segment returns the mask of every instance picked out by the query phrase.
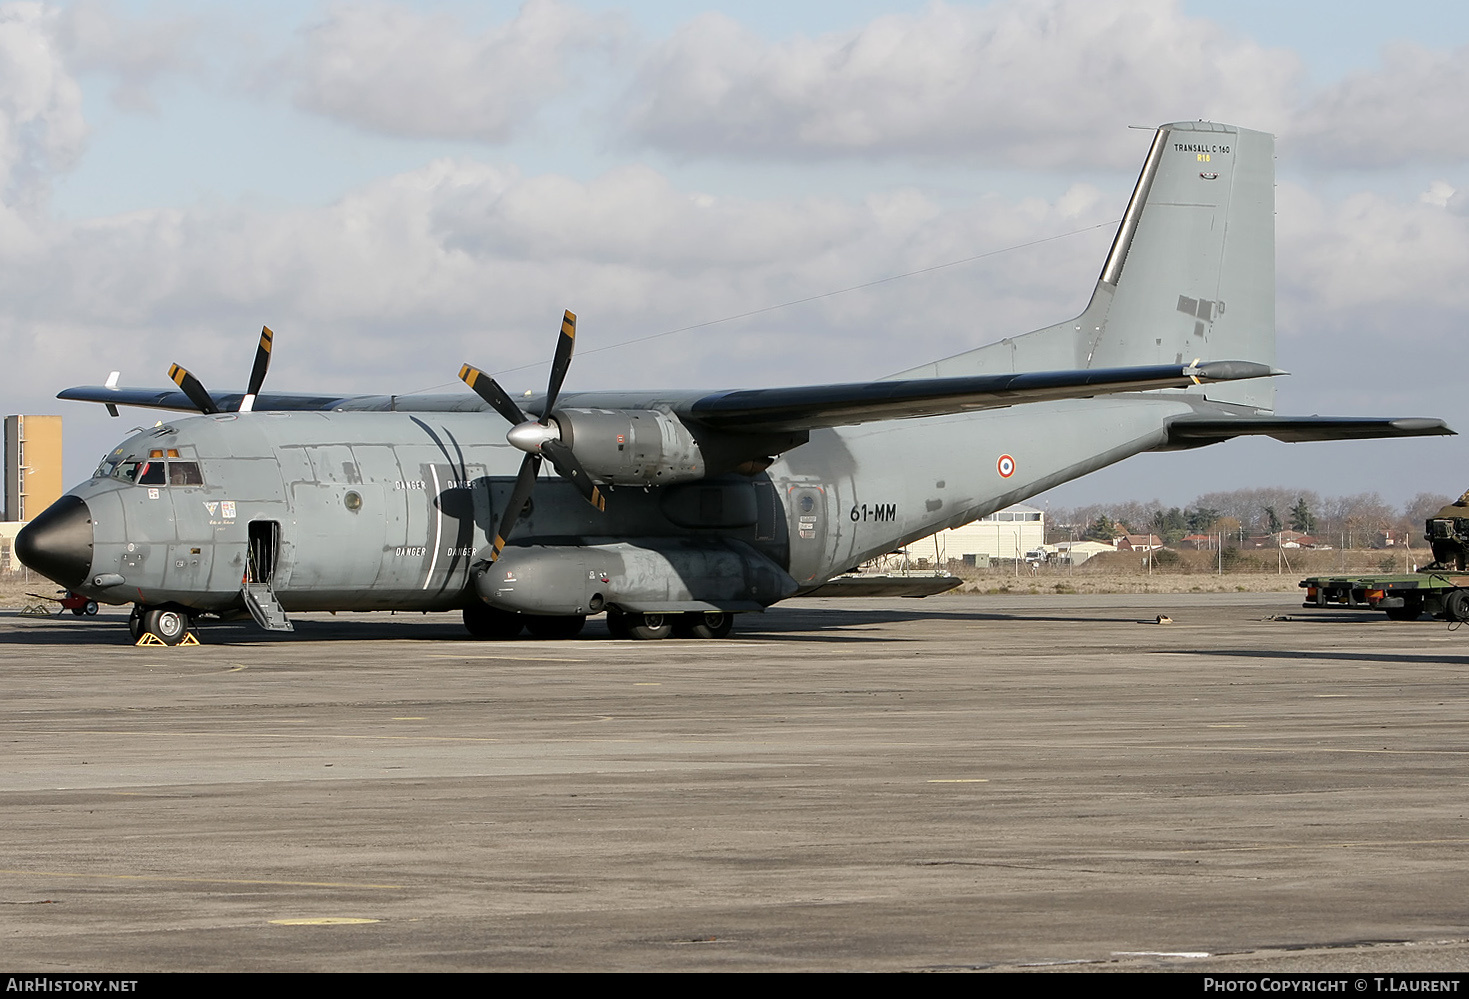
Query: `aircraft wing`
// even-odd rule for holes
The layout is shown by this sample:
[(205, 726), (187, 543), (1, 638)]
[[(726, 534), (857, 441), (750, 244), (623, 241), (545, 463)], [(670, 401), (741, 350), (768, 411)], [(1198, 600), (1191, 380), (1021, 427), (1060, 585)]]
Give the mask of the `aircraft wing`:
[(1189, 447), (1216, 443), (1240, 436), (1259, 435), (1286, 442), (1371, 439), (1456, 434), (1442, 420), (1429, 418), (1395, 418), (1246, 416), (1232, 417), (1189, 415), (1177, 418), (1168, 424), (1168, 446)]
[[(477, 397), (461, 393), (405, 396), (377, 395), (346, 395), (310, 393), (268, 392), (257, 395), (254, 405), (255, 411), (392, 411), (433, 412), (480, 411), (486, 408)], [(117, 387), (89, 385), (67, 388), (57, 394), (58, 399), (99, 403), (110, 407), (127, 406), (183, 412), (198, 414), (199, 408), (181, 390)], [(222, 412), (237, 411), (244, 392), (232, 391), (219, 394), (215, 398)]]
[[(1165, 388), (1180, 388), (1203, 383), (1270, 376), (1281, 372), (1255, 362), (1215, 361), (1192, 365), (1172, 365), (919, 379), (716, 392), (672, 405), (677, 415), (708, 426), (733, 431), (759, 432), (803, 430), (881, 420), (947, 414), (1042, 401)], [(380, 395), (349, 395), (269, 392), (260, 394), (253, 403), (255, 411), (371, 411), (450, 412), (481, 411), (487, 407), (477, 396), (464, 394)], [(198, 408), (181, 389), (154, 389), (88, 385), (64, 389), (56, 398), (66, 400), (196, 413)], [(579, 393), (565, 400), (575, 405), (584, 398), (596, 406), (619, 406), (621, 393)], [(237, 411), (244, 392), (230, 391), (213, 397), (221, 412)], [(523, 403), (532, 412), (539, 413), (540, 396)]]
[(712, 427), (735, 432), (785, 432), (1007, 407), (1018, 404), (1167, 388), (1183, 388), (1199, 384), (1269, 376), (1283, 373), (1264, 364), (1242, 361), (1214, 361), (1189, 365), (1165, 365), (934, 378), (731, 391), (711, 394), (674, 407), (678, 416)]

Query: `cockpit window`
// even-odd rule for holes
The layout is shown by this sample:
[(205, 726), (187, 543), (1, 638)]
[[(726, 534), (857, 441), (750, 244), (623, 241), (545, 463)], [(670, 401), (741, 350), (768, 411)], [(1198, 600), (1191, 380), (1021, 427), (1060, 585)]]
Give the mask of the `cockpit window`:
[(204, 483), (200, 463), (192, 460), (181, 460), (177, 449), (152, 449), (145, 459), (135, 454), (123, 456), (125, 445), (118, 448), (104, 458), (93, 474), (93, 478), (107, 478), (150, 486), (203, 487)]
[(107, 458), (101, 463), (93, 474), (93, 478), (112, 478), (120, 481), (135, 482), (140, 462), (134, 459), (119, 459)]
[(203, 486), (203, 481), (198, 462), (188, 461), (170, 461), (168, 464), (169, 484), (175, 486)]

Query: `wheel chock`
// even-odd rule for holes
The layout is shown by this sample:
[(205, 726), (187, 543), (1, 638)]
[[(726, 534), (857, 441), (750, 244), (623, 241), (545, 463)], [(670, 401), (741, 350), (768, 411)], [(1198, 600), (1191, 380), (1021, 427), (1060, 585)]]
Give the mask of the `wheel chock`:
[(52, 614), (51, 610), (46, 605), (40, 604), (29, 604), (22, 607), (18, 614), (22, 616), (50, 617)]
[[(146, 632), (135, 642), (135, 646), (164, 646), (168, 648), (167, 644), (150, 632)], [(172, 647), (197, 646), (201, 645), (196, 635), (192, 632), (187, 632), (183, 638)]]

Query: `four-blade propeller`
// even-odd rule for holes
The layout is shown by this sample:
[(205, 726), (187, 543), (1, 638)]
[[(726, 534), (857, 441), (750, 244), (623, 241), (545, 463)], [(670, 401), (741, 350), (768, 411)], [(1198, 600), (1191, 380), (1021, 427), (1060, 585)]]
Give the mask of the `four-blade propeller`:
[(605, 496), (561, 438), (561, 430), (551, 417), (573, 354), (576, 316), (566, 310), (552, 365), (546, 397), (539, 420), (530, 419), (491, 376), (468, 364), (462, 366), (459, 377), (491, 407), (512, 425), (506, 440), (526, 453), (492, 547), (490, 561), (496, 561), (504, 549), (506, 537), (527, 506), (539, 471), (542, 457), (548, 459), (560, 474), (571, 481), (588, 501), (598, 510), (605, 510)]
[[(238, 410), (240, 412), (250, 412), (263, 384), (270, 363), (273, 338), (273, 332), (267, 327), (263, 327), (246, 393), (242, 398)], [(205, 415), (214, 415), (222, 411), (208, 391), (194, 375), (179, 365), (173, 363), (169, 370), (169, 378), (174, 381), (194, 405)]]

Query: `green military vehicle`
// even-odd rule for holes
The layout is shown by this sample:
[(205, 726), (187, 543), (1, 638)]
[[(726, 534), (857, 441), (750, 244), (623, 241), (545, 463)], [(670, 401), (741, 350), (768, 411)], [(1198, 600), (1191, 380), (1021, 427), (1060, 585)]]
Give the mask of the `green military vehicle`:
[(1304, 607), (1364, 606), (1382, 610), (1393, 620), (1417, 620), (1424, 614), (1451, 621), (1469, 621), (1469, 547), (1469, 491), (1427, 520), (1425, 538), (1432, 547), (1434, 562), (1418, 572), (1410, 573), (1357, 576), (1318, 576), (1303, 580), (1299, 585), (1307, 590)]

